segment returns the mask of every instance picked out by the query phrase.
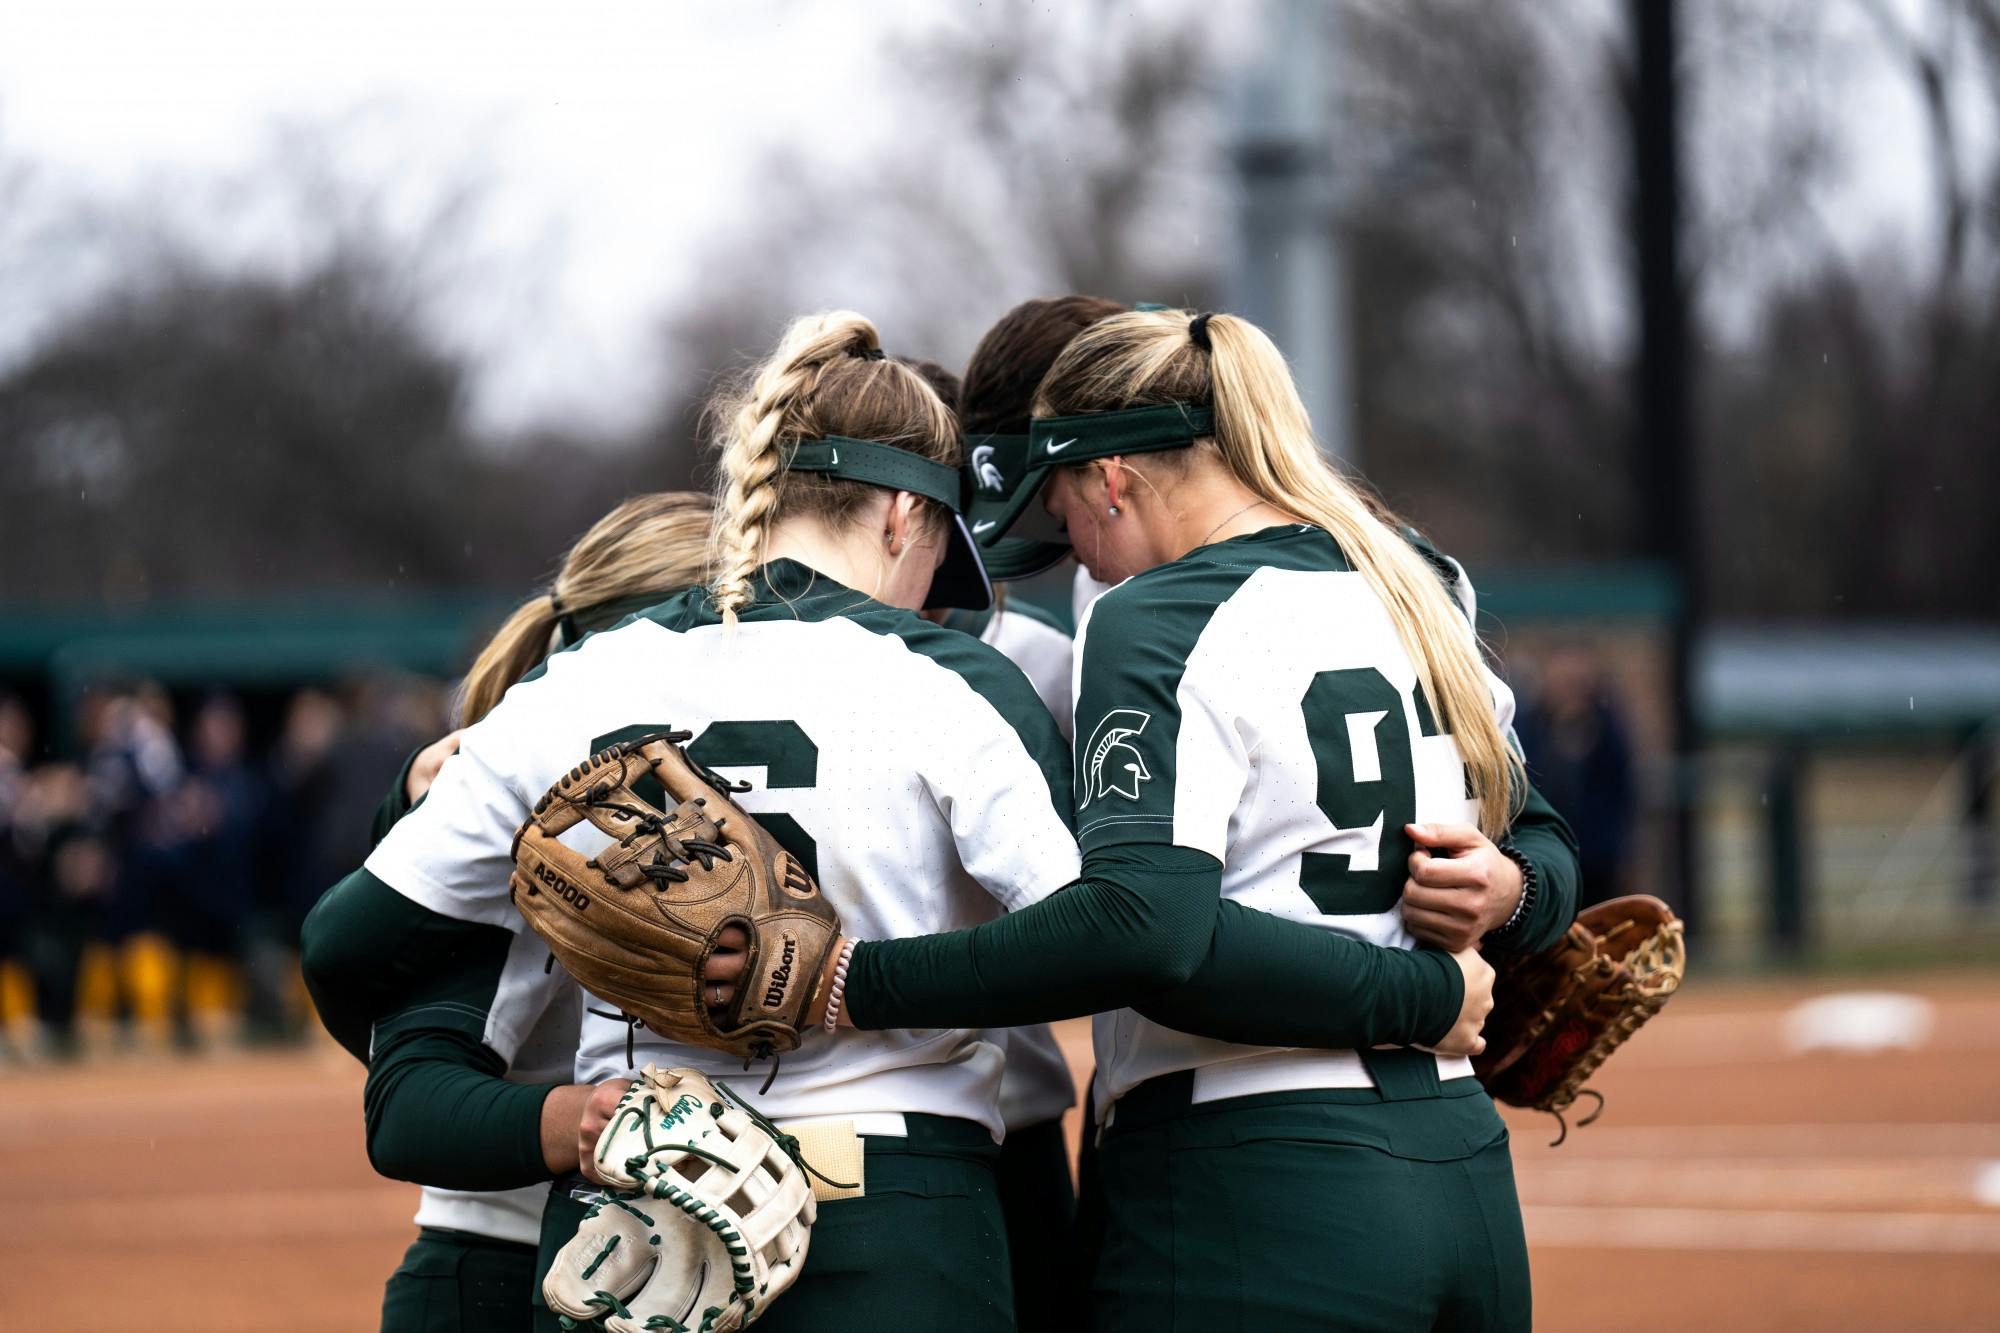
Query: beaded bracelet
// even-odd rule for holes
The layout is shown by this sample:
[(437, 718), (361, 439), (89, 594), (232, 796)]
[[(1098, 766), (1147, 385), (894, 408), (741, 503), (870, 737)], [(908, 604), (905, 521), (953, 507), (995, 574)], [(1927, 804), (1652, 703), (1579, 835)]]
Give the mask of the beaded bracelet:
[(1507, 921), (1487, 934), (1488, 939), (1503, 937), (1520, 926), (1531, 912), (1539, 891), (1539, 877), (1532, 862), (1508, 839), (1497, 844), (1498, 850), (1516, 864), (1522, 876), (1522, 891), (1516, 907)]
[(829, 1035), (836, 1031), (843, 1000), (848, 971), (856, 942), (850, 939), (844, 945), (836, 965), (830, 988), (825, 1017), (823, 1021), (824, 1029)]

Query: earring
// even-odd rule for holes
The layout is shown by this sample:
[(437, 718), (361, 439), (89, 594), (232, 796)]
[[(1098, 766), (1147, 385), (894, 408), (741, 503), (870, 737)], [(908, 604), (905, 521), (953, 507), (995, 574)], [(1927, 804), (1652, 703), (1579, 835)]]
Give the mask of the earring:
[(1116, 517), (1120, 512), (1119, 506), (1112, 505), (1107, 507), (1107, 513), (1111, 516)]

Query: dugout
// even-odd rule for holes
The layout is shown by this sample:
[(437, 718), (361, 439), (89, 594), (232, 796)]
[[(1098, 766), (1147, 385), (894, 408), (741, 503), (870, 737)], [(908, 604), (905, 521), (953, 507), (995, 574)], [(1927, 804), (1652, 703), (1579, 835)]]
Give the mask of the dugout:
[[(1942, 900), (1929, 904), (1941, 924), (1991, 921), (1996, 893), (1995, 772), (2000, 753), (2000, 630), (1968, 627), (1857, 626), (1730, 628), (1708, 634), (1696, 656), (1695, 688), (1711, 756), (1749, 755), (1762, 771), (1734, 774), (1761, 791), (1768, 881), (1767, 945), (1780, 956), (1797, 956), (1815, 941), (1821, 873), (1839, 873), (1843, 858), (1872, 859), (1891, 893), (1957, 898), (1955, 913)], [(1888, 822), (1869, 807), (1885, 800), (1898, 807)], [(1944, 755), (1944, 763), (1923, 764), (1923, 754)]]
[(1536, 661), (1566, 644), (1587, 643), (1601, 656), (1630, 711), (1640, 764), (1644, 816), (1630, 889), (1677, 897), (1655, 868), (1666, 863), (1666, 818), (1675, 801), (1689, 801), (1701, 815), (1706, 956), (1743, 960), (1796, 958), (1818, 948), (1860, 951), (1939, 942), (1993, 923), (2000, 863), (1995, 804), (1996, 766), (2000, 766), (2000, 629), (1907, 625), (1712, 625), (1696, 640), (1691, 685), (1703, 739), (1699, 762), (1679, 772), (1671, 761), (1671, 703), (1667, 675), (1673, 583), (1665, 571), (1637, 566), (1592, 573), (1508, 574), (1482, 581), (1480, 630), (1521, 692), (1534, 690)]
[(511, 604), (506, 598), (476, 595), (430, 595), (389, 598), (300, 598), (287, 601), (173, 604), (122, 609), (11, 607), (0, 610), (0, 683), (26, 699), (39, 718), (45, 748), (64, 755), (74, 746), (78, 706), (91, 688), (145, 679), (165, 686), (180, 702), (218, 688), (243, 695), (258, 732), (266, 732), (273, 701), (296, 689), (389, 675), (455, 679)]

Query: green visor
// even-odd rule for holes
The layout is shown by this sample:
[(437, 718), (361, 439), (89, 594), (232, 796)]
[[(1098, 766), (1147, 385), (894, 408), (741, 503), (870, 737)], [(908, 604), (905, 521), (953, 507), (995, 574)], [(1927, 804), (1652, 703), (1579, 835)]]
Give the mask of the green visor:
[(821, 473), (886, 489), (906, 491), (937, 502), (948, 511), (947, 549), (927, 596), (926, 607), (985, 610), (993, 604), (992, 584), (964, 515), (964, 477), (960, 470), (922, 457), (904, 449), (874, 441), (832, 436), (797, 444), (786, 451), (785, 466), (788, 471)]
[(1069, 553), (1068, 537), (1038, 501), (1041, 488), (1053, 468), (1107, 457), (1182, 448), (1213, 432), (1213, 412), (1209, 407), (1176, 403), (1033, 420), (1029, 435), (993, 435), (968, 438), (967, 516), (991, 577), (1002, 580), (1022, 578), (1048, 569)]
[(1036, 471), (1030, 484), (1027, 435), (968, 436), (968, 462), (966, 471), (967, 515), (974, 541), (978, 544), (989, 575), (999, 581), (1027, 578), (1050, 568), (1070, 554), (1070, 546), (1058, 523), (1034, 502), (1044, 473)]

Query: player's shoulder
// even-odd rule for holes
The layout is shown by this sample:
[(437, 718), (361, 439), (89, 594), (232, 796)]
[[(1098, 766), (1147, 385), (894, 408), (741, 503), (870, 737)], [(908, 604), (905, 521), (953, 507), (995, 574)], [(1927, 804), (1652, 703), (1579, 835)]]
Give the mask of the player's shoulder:
[(1043, 631), (1066, 638), (1071, 637), (1071, 629), (1055, 613), (1025, 598), (1010, 596), (1001, 608), (994, 613), (995, 618), (1013, 628), (1036, 632)]
[(676, 633), (721, 623), (721, 617), (715, 608), (712, 589), (703, 584), (696, 584), (683, 589), (649, 606), (636, 609), (604, 633), (616, 633), (641, 622)]
[(1145, 570), (1109, 589), (1092, 603), (1078, 632), (1087, 653), (1138, 642), (1192, 646), (1219, 608), (1236, 596), (1262, 571), (1272, 569), (1344, 572), (1349, 568), (1336, 543), (1321, 529), (1286, 524), (1199, 548), (1179, 558)]
[(1041, 707), (1030, 683), (1013, 660), (975, 634), (934, 622), (913, 611), (872, 603), (852, 611), (846, 618), (855, 625), (901, 647), (909, 672), (919, 678), (941, 672), (957, 679), (1004, 712), (1030, 701)]

